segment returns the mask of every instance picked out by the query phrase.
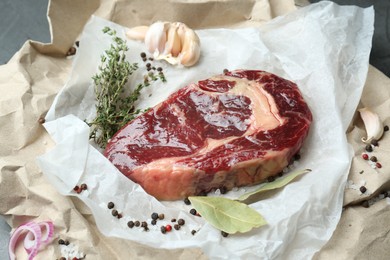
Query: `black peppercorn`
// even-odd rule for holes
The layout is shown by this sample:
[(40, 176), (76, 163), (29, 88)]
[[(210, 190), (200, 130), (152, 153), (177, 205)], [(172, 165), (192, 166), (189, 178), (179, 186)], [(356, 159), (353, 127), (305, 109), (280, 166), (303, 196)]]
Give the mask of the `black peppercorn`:
[(179, 219), (178, 222), (179, 225), (181, 226), (185, 224), (185, 223), (184, 219)]
[(372, 152), (373, 150), (372, 146), (370, 145), (372, 144), (367, 144), (365, 148), (366, 151), (368, 152)]
[(65, 246), (67, 246), (71, 243), (67, 240), (65, 240), (64, 243)]
[(59, 260), (68, 260), (64, 257), (60, 257), (62, 258), (59, 258)]
[(229, 233), (222, 231), (221, 230), (221, 234), (223, 237), (227, 237), (229, 234)]
[(146, 221), (144, 221), (141, 223), (141, 227), (147, 227), (148, 226)]
[(152, 225), (156, 225), (157, 221), (154, 219), (152, 219), (151, 223)]
[(146, 63), (146, 67), (150, 68), (151, 67), (151, 63)]
[(178, 224), (175, 224), (174, 227), (175, 230), (178, 230), (182, 227)]
[(275, 181), (275, 177), (273, 176), (269, 176), (267, 179), (268, 182), (272, 182)]
[(372, 139), (371, 142), (372, 145), (377, 146), (378, 146), (378, 140), (376, 139)]
[(146, 58), (146, 53), (145, 52), (141, 52), (140, 54), (141, 58)]
[(377, 162), (377, 157), (373, 156), (371, 156), (370, 159), (370, 161), (375, 162)]
[(80, 188), (83, 190), (87, 190), (88, 187), (87, 184), (83, 183), (84, 184), (81, 184)]
[(388, 197), (389, 195), (389, 194), (386, 190), (384, 193), (383, 191), (384, 198)]
[(161, 228), (160, 229), (163, 234), (167, 233), (166, 232), (166, 230), (165, 226), (161, 226)]
[(115, 204), (113, 202), (109, 202), (107, 206), (109, 208), (107, 209), (111, 209), (114, 208)]
[(195, 235), (196, 231), (197, 230), (192, 230), (191, 233), (193, 235)]
[(161, 220), (163, 220), (165, 216), (164, 217), (164, 213), (163, 215), (162, 213), (158, 215), (158, 219)]
[(154, 220), (157, 220), (158, 218), (158, 213), (155, 213), (155, 212), (151, 214), (151, 218)]
[(367, 190), (368, 189), (364, 186), (362, 186), (358, 189), (362, 192), (360, 193), (365, 193)]
[(76, 41), (75, 44), (78, 48), (80, 43), (79, 41)]
[(141, 59), (144, 61), (145, 63), (147, 61), (146, 57)]
[(140, 226), (140, 222), (139, 221), (135, 221), (134, 224), (137, 228), (138, 227)]
[(190, 214), (195, 215), (197, 214), (196, 208), (195, 210), (193, 207), (190, 211)]
[(118, 215), (118, 211), (115, 209), (113, 209), (111, 213), (112, 213), (113, 216), (117, 216)]
[(58, 242), (58, 244), (62, 245), (66, 243), (65, 242), (63, 239), (59, 239)]
[(39, 118), (38, 123), (42, 124), (45, 123), (45, 118)]
[(163, 70), (160, 66), (159, 68), (158, 66), (157, 71), (161, 72)]
[(177, 219), (173, 218), (172, 217), (171, 222), (176, 222), (176, 220)]
[(135, 224), (134, 223), (133, 221), (128, 221), (127, 225), (129, 228), (133, 228)]
[(294, 160), (297, 161), (301, 159), (300, 153), (299, 155), (298, 153), (294, 155)]
[(191, 203), (189, 199), (187, 197), (186, 199), (185, 197), (184, 202), (186, 205), (190, 205)]
[(223, 185), (220, 189), (220, 193), (222, 194), (226, 194), (227, 192), (227, 188), (224, 186)]
[(227, 74), (229, 72), (228, 69), (223, 69), (223, 74)]
[(365, 208), (368, 208), (369, 206), (369, 204), (367, 200), (363, 201), (361, 205)]
[(116, 217), (119, 219), (123, 217), (124, 216), (120, 213), (118, 213)]
[(389, 131), (389, 126), (387, 125), (384, 126), (384, 131)]

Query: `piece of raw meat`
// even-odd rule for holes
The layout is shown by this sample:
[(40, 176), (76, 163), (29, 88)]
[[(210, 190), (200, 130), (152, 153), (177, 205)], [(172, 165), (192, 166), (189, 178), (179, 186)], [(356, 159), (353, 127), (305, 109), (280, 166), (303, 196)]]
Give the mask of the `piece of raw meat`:
[(133, 120), (115, 134), (107, 145), (104, 155), (126, 176), (143, 187), (146, 192), (161, 200), (176, 200), (192, 195), (197, 195), (219, 188), (230, 190), (234, 187), (257, 184), (279, 173), (291, 162), (292, 158), (300, 149), (312, 123), (312, 115), (295, 83), (263, 71), (249, 70), (236, 70), (191, 84), (170, 95), (168, 99)]

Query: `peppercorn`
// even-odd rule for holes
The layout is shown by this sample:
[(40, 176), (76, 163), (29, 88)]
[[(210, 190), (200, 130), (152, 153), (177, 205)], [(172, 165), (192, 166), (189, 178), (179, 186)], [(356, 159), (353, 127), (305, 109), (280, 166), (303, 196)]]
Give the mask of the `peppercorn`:
[(134, 223), (133, 221), (128, 221), (127, 225), (129, 228), (133, 228), (135, 224)]
[(170, 225), (166, 225), (165, 228), (167, 232), (170, 232), (172, 230), (172, 226)]
[(377, 146), (378, 146), (378, 140), (376, 139), (372, 139), (371, 142), (372, 145)]
[(118, 213), (117, 218), (119, 219), (123, 217), (124, 216), (120, 213)]
[(362, 192), (360, 193), (365, 193), (367, 190), (368, 189), (364, 186), (362, 186), (358, 189)]
[(378, 168), (382, 168), (382, 166), (378, 161), (375, 166)]
[(157, 220), (158, 218), (158, 213), (155, 213), (155, 212), (151, 214), (151, 218), (154, 220)]
[(163, 220), (165, 216), (164, 217), (164, 213), (163, 215), (162, 213), (158, 215), (158, 219), (161, 220)]
[(366, 154), (362, 154), (362, 158), (365, 160), (368, 160), (369, 158), (370, 157)]
[(176, 222), (176, 220), (177, 219), (173, 218), (172, 217), (171, 222)]
[(154, 218), (151, 222), (152, 225), (156, 225), (157, 222)]
[(62, 257), (58, 260), (68, 260), (64, 257)]
[(372, 146), (370, 145), (372, 144), (367, 144), (365, 148), (366, 151), (368, 152), (372, 152), (373, 150)]
[(193, 207), (190, 211), (190, 214), (195, 215), (197, 214), (196, 208), (195, 210)]
[(74, 47), (70, 47), (66, 55), (69, 56), (74, 55), (76, 52), (76, 48)]
[(175, 224), (174, 227), (175, 230), (180, 230), (181, 226), (179, 224)]
[(141, 52), (140, 54), (141, 58), (146, 58), (146, 53), (145, 52)]
[(81, 184), (80, 188), (83, 190), (87, 190), (88, 187), (87, 184), (83, 183), (84, 184)]
[(383, 193), (384, 198), (388, 197), (389, 195), (390, 194), (386, 191), (384, 192)]
[(295, 161), (297, 161), (301, 159), (301, 158), (300, 154), (296, 153), (298, 154), (295, 154), (293, 158), (294, 158)]
[(221, 230), (221, 234), (223, 237), (227, 237), (229, 234), (229, 233), (222, 231)]
[(156, 70), (156, 66), (155, 68), (153, 65), (152, 70)]
[(196, 231), (197, 230), (192, 230), (191, 233), (193, 235), (195, 235)]
[(268, 182), (272, 182), (275, 181), (275, 177), (273, 176), (269, 176), (267, 179)]
[(162, 72), (163, 69), (160, 67), (159, 68), (158, 66), (157, 71)]
[(148, 226), (143, 227), (144, 229), (144, 231), (149, 231), (149, 230)]
[(76, 192), (78, 192), (79, 188), (79, 186), (77, 185), (72, 189)]
[(144, 61), (145, 63), (147, 61), (146, 57), (141, 59)]
[(389, 131), (389, 126), (387, 125), (384, 126), (384, 131)]
[(282, 177), (283, 175), (283, 171), (282, 171), (278, 173), (278, 177)]
[(188, 198), (188, 197), (184, 199), (184, 203), (187, 205), (190, 205), (191, 203), (189, 199)]
[(224, 68), (226, 69), (223, 69), (223, 74), (227, 74), (229, 72), (228, 69)]
[(147, 58), (151, 61), (155, 60), (151, 57)]
[(147, 71), (150, 71), (152, 69), (149, 67), (147, 67)]
[(148, 226), (146, 221), (144, 221), (141, 223), (141, 227), (147, 227)]
[(377, 162), (377, 158), (375, 156), (371, 156), (370, 159), (370, 161), (375, 162)]
[(113, 209), (111, 213), (112, 213), (112, 216), (117, 216), (118, 215), (118, 211), (115, 209)]
[(149, 68), (151, 67), (151, 63), (146, 63), (146, 67)]
[(109, 208), (107, 209), (111, 209), (114, 208), (115, 204), (113, 202), (109, 202), (107, 206)]
[(165, 226), (161, 226), (161, 228), (160, 229), (163, 234), (167, 233), (166, 232), (166, 230)]
[(65, 240), (64, 243), (65, 246), (67, 246), (71, 243), (67, 240)]
[(72, 260), (80, 260), (76, 257), (73, 257)]
[(368, 208), (369, 206), (369, 204), (367, 200), (366, 200), (362, 202), (361, 205), (362, 206), (365, 208)]
[(227, 188), (224, 186), (223, 186), (219, 188), (221, 194), (226, 194), (227, 192)]
[(185, 223), (184, 219), (179, 219), (178, 222), (179, 225), (181, 226), (185, 224)]
[(75, 44), (78, 48), (80, 43), (79, 41), (76, 41)]
[(62, 245), (66, 243), (65, 242), (63, 239), (59, 239), (58, 242), (58, 244)]
[(139, 221), (135, 221), (134, 224), (137, 228), (138, 227), (140, 226), (140, 222)]
[(42, 124), (45, 123), (45, 118), (39, 118), (38, 123)]

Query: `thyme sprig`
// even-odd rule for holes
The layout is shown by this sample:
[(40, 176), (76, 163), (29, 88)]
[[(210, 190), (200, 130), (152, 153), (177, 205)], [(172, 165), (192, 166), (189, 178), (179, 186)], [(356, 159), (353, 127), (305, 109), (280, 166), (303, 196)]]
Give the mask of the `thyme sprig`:
[(126, 60), (126, 53), (129, 49), (124, 40), (116, 35), (116, 31), (106, 26), (103, 30), (104, 33), (112, 37), (113, 42), (110, 47), (101, 57), (101, 64), (98, 68), (99, 72), (92, 77), (95, 85), (96, 105), (96, 116), (94, 120), (88, 124), (91, 128), (90, 136), (100, 147), (104, 148), (109, 140), (117, 131), (143, 111), (135, 108), (135, 103), (141, 95), (141, 90), (150, 85), (150, 80), (155, 81), (158, 79), (155, 75), (146, 75), (144, 81), (138, 84), (132, 92), (126, 96), (126, 89), (129, 78), (138, 68), (138, 63), (131, 63)]

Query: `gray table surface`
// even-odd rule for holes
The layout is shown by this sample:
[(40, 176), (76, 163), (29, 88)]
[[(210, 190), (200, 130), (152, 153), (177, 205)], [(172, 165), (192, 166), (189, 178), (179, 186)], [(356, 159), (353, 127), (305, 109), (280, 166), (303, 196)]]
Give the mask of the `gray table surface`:
[[(1, 45), (0, 52), (0, 65), (7, 63), (10, 58), (19, 50), (26, 40), (30, 39), (47, 43), (50, 41), (50, 34), (46, 15), (47, 11), (48, 0), (0, 0), (0, 41)], [(373, 40), (373, 47), (370, 59), (370, 63), (390, 77), (390, 1), (376, 0), (334, 0), (334, 2), (341, 4), (355, 4), (362, 7), (366, 7), (374, 4), (376, 14), (375, 25), (375, 32)], [(10, 228), (0, 215), (0, 259), (8, 259), (8, 244)], [(318, 2), (318, 0), (313, 0), (310, 2)]]

